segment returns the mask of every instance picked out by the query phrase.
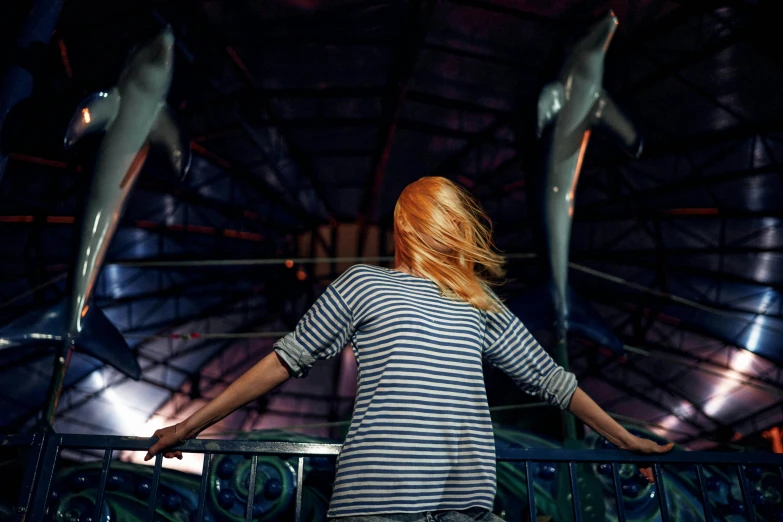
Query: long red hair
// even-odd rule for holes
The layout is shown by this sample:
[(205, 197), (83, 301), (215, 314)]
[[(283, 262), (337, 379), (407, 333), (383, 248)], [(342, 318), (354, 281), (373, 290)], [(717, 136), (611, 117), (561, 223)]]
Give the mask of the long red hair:
[(505, 273), (503, 256), (496, 252), (492, 241), (491, 222), (473, 197), (461, 187), (443, 177), (424, 177), (406, 187), (397, 201), (394, 212), (394, 227), (397, 265), (406, 265), (412, 272), (435, 282), (445, 296), (466, 301), (478, 309), (496, 312), (499, 308), (498, 302), (489, 289), (489, 277), (502, 277)]

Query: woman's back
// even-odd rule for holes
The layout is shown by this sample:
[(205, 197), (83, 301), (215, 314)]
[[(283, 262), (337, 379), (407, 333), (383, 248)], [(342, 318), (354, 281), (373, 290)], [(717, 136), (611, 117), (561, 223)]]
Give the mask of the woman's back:
[(484, 356), (525, 384), (530, 392), (538, 392), (542, 378), (563, 390), (550, 396), (569, 396), (575, 386), (574, 378), (555, 365), (507, 309), (497, 314), (480, 311), (464, 301), (444, 298), (434, 282), (401, 272), (358, 264), (341, 276), (314, 305), (291, 336), (278, 343), (278, 352), (295, 373), (303, 374), (312, 361), (333, 356), (350, 340), (358, 364), (359, 384), (352, 422), (338, 464), (338, 472), (329, 517), (379, 513), (417, 512), (476, 507), (491, 510), (495, 493), (495, 462), (494, 441), (483, 378), (482, 360)]

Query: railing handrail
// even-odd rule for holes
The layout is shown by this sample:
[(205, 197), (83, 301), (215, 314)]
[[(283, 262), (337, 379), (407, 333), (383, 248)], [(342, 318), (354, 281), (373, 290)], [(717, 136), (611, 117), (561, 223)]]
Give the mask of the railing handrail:
[[(750, 465), (783, 466), (783, 455), (758, 451), (735, 452), (674, 451), (664, 454), (642, 455), (615, 449), (516, 448), (501, 448), (496, 451), (496, 458), (501, 461), (626, 463)], [(342, 444), (333, 443), (272, 441), (244, 439), (194, 439), (177, 446), (180, 451), (192, 453), (210, 453), (309, 456), (329, 456), (339, 454)], [(156, 438), (117, 436), (113, 435), (51, 434), (52, 441), (61, 448), (78, 449), (145, 451), (155, 442)], [(39, 434), (15, 434), (11, 435), (0, 435), (0, 447), (32, 445)]]
[[(610, 464), (620, 522), (625, 522), (619, 465), (625, 463), (648, 464), (652, 467), (656, 480), (655, 484), (662, 522), (670, 522), (662, 471), (664, 464), (695, 465), (705, 518), (709, 522), (713, 521), (702, 465), (720, 465), (733, 467), (737, 475), (745, 504), (751, 508), (746, 511), (749, 522), (756, 522), (748, 481), (743, 468), (754, 465), (776, 466), (783, 475), (783, 455), (758, 452), (729, 453), (676, 451), (665, 454), (639, 455), (614, 449), (510, 448), (496, 449), (496, 460), (519, 462), (524, 469), (528, 500), (527, 512), (531, 521), (536, 517), (531, 469), (532, 463), (566, 463), (570, 480), (574, 521), (581, 522), (580, 504), (577, 481), (577, 463)], [(101, 435), (56, 434), (35, 433), (16, 435), (0, 435), (0, 447), (29, 447), (23, 482), (19, 493), (15, 521), (41, 522), (44, 518), (58, 457), (62, 449), (88, 449), (104, 452), (100, 483), (97, 492), (94, 516), (100, 518), (111, 460), (115, 450), (145, 451), (157, 440), (153, 438)], [(259, 454), (297, 457), (296, 480), (295, 520), (301, 521), (304, 462), (306, 456), (331, 456), (339, 454), (342, 444), (310, 442), (283, 442), (245, 439), (239, 440), (195, 439), (176, 446), (184, 452), (205, 454), (199, 491), (199, 503), (196, 521), (203, 522), (208, 475), (214, 454), (249, 454), (251, 462), (248, 491), (254, 491)], [(162, 469), (163, 455), (157, 454), (155, 460), (146, 520), (154, 520), (158, 485)], [(252, 521), (254, 496), (248, 495), (246, 510), (246, 521)]]

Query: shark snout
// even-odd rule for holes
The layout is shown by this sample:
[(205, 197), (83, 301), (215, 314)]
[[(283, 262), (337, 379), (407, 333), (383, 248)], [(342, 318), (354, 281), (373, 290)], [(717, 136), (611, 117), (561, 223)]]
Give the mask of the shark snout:
[(602, 49), (605, 53), (619, 24), (618, 18), (612, 9), (610, 10), (590, 27), (585, 36), (582, 45), (590, 49), (597, 50)]
[(174, 42), (175, 41), (174, 34), (170, 26), (166, 26), (163, 31), (160, 32), (153, 43), (156, 53), (156, 61), (167, 62), (172, 58)]

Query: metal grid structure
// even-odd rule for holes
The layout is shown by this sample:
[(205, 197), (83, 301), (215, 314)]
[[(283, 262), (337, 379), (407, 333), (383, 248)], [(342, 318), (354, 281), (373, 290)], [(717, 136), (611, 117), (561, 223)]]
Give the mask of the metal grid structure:
[[(403, 186), (424, 175), (444, 175), (471, 189), (494, 220), (499, 248), (511, 254), (505, 296), (513, 296), (537, 278), (527, 207), (532, 110), (563, 41), (593, 16), (612, 7), (621, 19), (620, 32), (609, 53), (605, 85), (646, 133), (643, 158), (629, 161), (598, 139), (590, 145), (578, 190), (571, 254), (573, 286), (601, 312), (628, 347), (625, 358), (611, 358), (577, 338), (570, 343), (571, 363), (583, 387), (610, 411), (645, 421), (652, 429), (696, 449), (757, 433), (783, 419), (783, 301), (781, 211), (783, 144), (783, 63), (773, 44), (772, 9), (764, 2), (593, 1), (523, 2), (476, 0), (209, 2), (105, 2), (65, 1), (50, 47), (39, 57), (40, 81), (31, 99), (8, 120), (10, 156), (0, 184), (0, 321), (5, 322), (62, 297), (74, 219), (91, 151), (89, 146), (67, 155), (59, 145), (70, 111), (82, 96), (111, 84), (129, 46), (170, 22), (177, 36), (176, 75), (170, 98), (192, 136), (193, 168), (183, 184), (171, 179), (153, 155), (136, 187), (97, 287), (97, 303), (126, 335), (144, 370), (137, 383), (77, 352), (72, 361), (56, 427), (60, 432), (142, 434), (190, 412), (270, 349), (275, 336), (288, 329), (330, 280), (357, 257), (391, 255), (391, 211)], [(247, 408), (214, 428), (219, 431), (308, 424), (312, 433), (330, 435), (331, 426), (351, 413), (351, 354), (323, 365), (308, 381), (289, 383), (263, 403)], [(0, 425), (5, 431), (29, 428), (43, 403), (53, 351), (0, 352)]]

